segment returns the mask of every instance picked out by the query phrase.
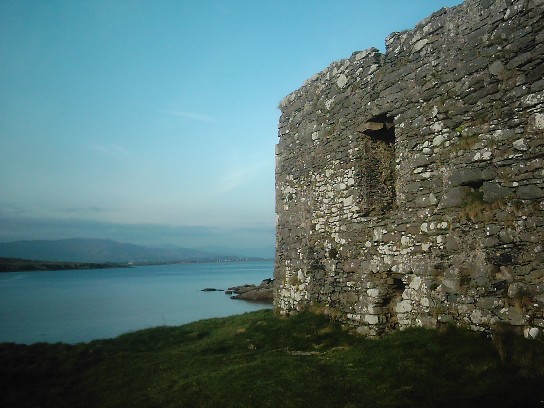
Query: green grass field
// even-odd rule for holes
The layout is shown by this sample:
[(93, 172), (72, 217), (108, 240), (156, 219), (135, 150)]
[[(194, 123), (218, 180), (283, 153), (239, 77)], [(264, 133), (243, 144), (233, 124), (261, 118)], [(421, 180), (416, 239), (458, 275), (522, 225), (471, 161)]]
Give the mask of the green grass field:
[(373, 340), (351, 335), (339, 325), (322, 316), (306, 313), (287, 319), (274, 316), (273, 311), (260, 311), (239, 316), (201, 321), (177, 327), (160, 327), (123, 335), (115, 339), (75, 345), (57, 344), (16, 345), (4, 344), (0, 346), (0, 407), (348, 407), (544, 407), (543, 342), (509, 337), (494, 345), (483, 335), (452, 328), (441, 330), (410, 329)]

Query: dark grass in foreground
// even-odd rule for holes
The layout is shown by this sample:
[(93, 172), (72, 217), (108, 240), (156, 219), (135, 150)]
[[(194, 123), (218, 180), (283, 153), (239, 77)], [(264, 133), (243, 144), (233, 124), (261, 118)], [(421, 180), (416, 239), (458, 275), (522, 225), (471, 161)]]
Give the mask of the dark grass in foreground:
[(376, 341), (351, 335), (324, 317), (306, 313), (287, 319), (275, 317), (271, 311), (260, 311), (238, 316), (202, 321), (177, 327), (161, 327), (124, 335), (114, 339), (70, 346), (63, 344), (38, 344), (30, 346), (6, 344), (0, 346), (0, 406), (5, 407), (326, 407), (456, 407), (479, 406), (502, 407), (544, 407), (543, 346), (542, 342), (506, 338), (500, 345), (502, 360), (493, 344), (481, 335), (456, 329), (441, 331), (414, 329), (392, 334)]

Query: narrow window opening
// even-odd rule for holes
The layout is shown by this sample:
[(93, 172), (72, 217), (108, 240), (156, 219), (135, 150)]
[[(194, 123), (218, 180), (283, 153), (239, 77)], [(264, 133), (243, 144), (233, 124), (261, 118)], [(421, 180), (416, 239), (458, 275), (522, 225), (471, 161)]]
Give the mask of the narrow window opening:
[(384, 113), (371, 118), (357, 129), (367, 136), (362, 142), (363, 146), (363, 168), (360, 169), (363, 176), (364, 193), (363, 206), (367, 215), (375, 215), (387, 213), (395, 207), (396, 198), (395, 183), (396, 179), (395, 164), (395, 127), (393, 117)]

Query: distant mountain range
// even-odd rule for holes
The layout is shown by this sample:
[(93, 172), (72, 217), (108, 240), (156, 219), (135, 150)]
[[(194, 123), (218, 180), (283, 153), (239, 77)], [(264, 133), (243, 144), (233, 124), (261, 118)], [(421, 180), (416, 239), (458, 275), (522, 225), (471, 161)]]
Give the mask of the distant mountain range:
[(173, 246), (157, 248), (117, 242), (110, 240), (76, 238), (72, 239), (19, 241), (11, 242), (0, 242), (0, 257), (11, 258), (20, 258), (30, 260), (99, 263), (111, 262), (120, 263), (158, 263), (181, 262), (197, 262), (221, 260), (235, 260), (241, 256), (222, 254)]

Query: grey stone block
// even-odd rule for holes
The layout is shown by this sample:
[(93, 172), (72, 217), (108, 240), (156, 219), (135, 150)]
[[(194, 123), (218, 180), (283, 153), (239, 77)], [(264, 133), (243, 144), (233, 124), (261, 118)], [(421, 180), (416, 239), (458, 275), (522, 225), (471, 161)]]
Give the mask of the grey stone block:
[(471, 188), (464, 186), (458, 186), (460, 187), (455, 187), (447, 191), (444, 195), (441, 201), (440, 200), (439, 208), (446, 209), (444, 208), (459, 207), (465, 203), (467, 195), (473, 190)]
[(530, 200), (537, 199), (544, 197), (544, 192), (541, 188), (534, 185), (529, 185), (525, 186), (519, 186), (516, 192), (517, 196), (521, 199), (526, 199)]
[(480, 190), (483, 194), (483, 200), (488, 203), (492, 203), (511, 195), (511, 191), (506, 187), (501, 186), (496, 183), (490, 182), (484, 182)]
[(449, 181), (453, 187), (457, 186), (478, 184), (483, 182), (484, 178), (480, 169), (474, 168), (465, 168), (463, 169), (456, 170), (450, 175)]

